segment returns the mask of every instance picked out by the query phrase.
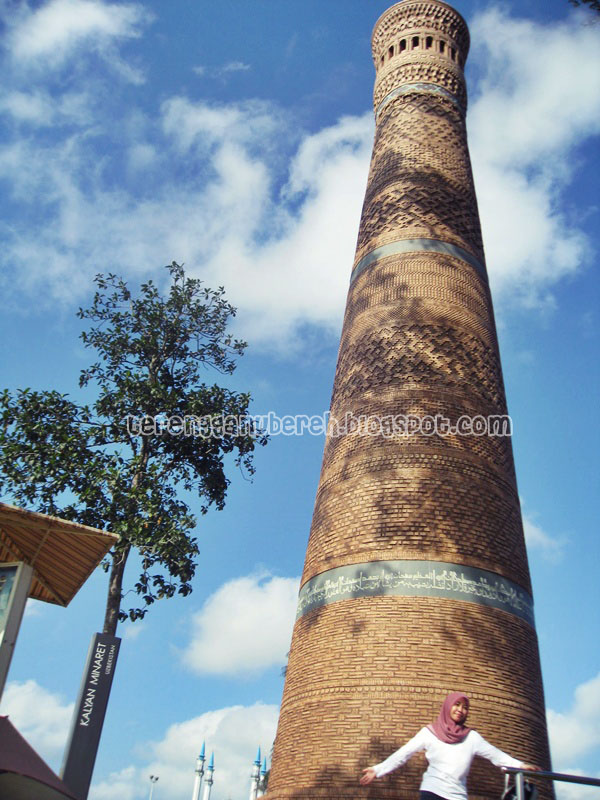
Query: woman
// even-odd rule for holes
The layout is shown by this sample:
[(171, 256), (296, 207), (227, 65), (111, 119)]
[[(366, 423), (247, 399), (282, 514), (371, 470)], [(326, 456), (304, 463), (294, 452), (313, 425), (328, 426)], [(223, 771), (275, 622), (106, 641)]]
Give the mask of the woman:
[(438, 717), (432, 724), (421, 729), (411, 740), (381, 763), (363, 770), (360, 784), (365, 785), (403, 765), (415, 753), (424, 751), (429, 765), (423, 776), (420, 789), (420, 800), (467, 800), (466, 780), (473, 758), (477, 755), (488, 759), (496, 766), (506, 766), (538, 771), (538, 767), (518, 761), (490, 744), (476, 731), (465, 725), (469, 710), (469, 700), (462, 692), (453, 692), (446, 697)]

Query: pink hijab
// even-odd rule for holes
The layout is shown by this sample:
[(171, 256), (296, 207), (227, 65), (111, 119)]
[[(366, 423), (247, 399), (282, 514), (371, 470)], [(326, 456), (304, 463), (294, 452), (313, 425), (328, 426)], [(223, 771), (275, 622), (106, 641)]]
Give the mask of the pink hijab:
[(448, 695), (444, 701), (438, 717), (428, 728), (437, 738), (443, 742), (451, 744), (462, 742), (466, 737), (471, 729), (465, 725), (460, 725), (454, 722), (450, 715), (451, 708), (458, 700), (463, 699), (469, 704), (469, 699), (463, 692), (453, 692)]

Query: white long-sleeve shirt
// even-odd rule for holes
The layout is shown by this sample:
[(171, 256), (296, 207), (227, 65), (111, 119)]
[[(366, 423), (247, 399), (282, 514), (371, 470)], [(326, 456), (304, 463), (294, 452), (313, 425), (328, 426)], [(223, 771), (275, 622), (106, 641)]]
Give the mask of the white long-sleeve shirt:
[(476, 755), (484, 757), (497, 766), (519, 767), (522, 763), (490, 744), (476, 730), (471, 730), (462, 742), (450, 744), (441, 741), (425, 726), (412, 739), (382, 762), (372, 767), (379, 778), (404, 764), (417, 752), (424, 751), (429, 765), (423, 776), (420, 789), (434, 793), (448, 800), (467, 800), (466, 780), (473, 759)]

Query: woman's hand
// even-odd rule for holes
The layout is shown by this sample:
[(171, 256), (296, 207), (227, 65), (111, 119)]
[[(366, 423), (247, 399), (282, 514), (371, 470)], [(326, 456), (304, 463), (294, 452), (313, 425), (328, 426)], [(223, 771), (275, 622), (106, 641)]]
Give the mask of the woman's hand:
[(521, 768), (525, 770), (536, 771), (542, 771), (542, 768), (536, 765), (521, 763)]
[(359, 782), (362, 785), (367, 785), (377, 778), (374, 768), (365, 768)]

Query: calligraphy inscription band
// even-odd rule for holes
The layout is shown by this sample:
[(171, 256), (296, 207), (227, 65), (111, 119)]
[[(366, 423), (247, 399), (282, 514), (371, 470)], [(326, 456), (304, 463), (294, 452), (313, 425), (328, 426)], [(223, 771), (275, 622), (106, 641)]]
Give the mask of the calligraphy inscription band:
[(448, 598), (497, 608), (519, 617), (534, 628), (533, 598), (517, 584), (493, 572), (472, 567), (443, 562), (402, 560), (370, 562), (339, 567), (322, 573), (307, 581), (300, 590), (297, 611), (297, 619), (316, 608), (342, 600), (378, 596), (415, 596)]

